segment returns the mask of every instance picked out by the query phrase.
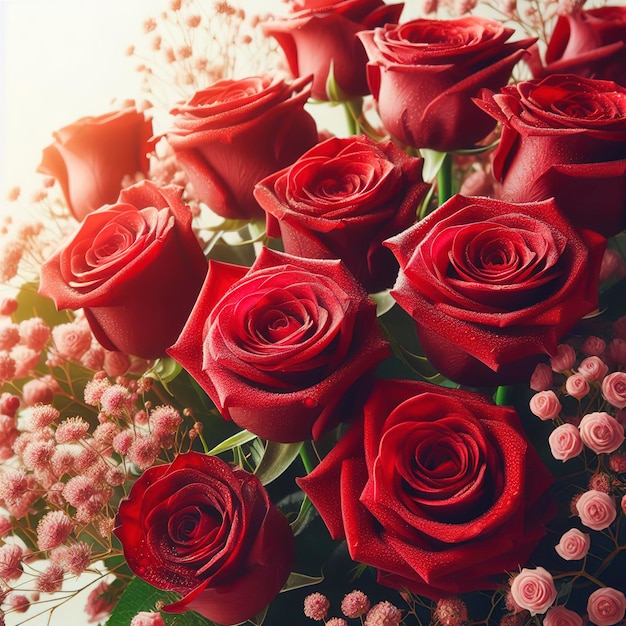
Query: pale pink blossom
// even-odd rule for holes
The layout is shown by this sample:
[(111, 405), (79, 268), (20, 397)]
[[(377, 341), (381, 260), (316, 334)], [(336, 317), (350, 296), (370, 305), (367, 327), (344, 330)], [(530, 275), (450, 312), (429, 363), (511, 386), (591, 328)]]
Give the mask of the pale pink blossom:
[(583, 618), (573, 611), (561, 605), (558, 606), (551, 607), (546, 613), (543, 619), (543, 626), (583, 626)]
[(15, 378), (22, 378), (28, 376), (37, 365), (40, 357), (40, 352), (36, 350), (21, 344), (18, 344), (11, 349), (10, 354), (15, 363)]
[(84, 391), (84, 399), (86, 403), (92, 406), (96, 406), (100, 405), (102, 394), (112, 385), (107, 378), (94, 378), (86, 383)]
[(51, 563), (35, 578), (35, 588), (39, 591), (46, 593), (53, 593), (61, 591), (64, 577), (64, 571), (60, 564), (56, 563)]
[(550, 364), (553, 370), (558, 373), (562, 373), (573, 369), (576, 359), (576, 353), (573, 347), (568, 344), (559, 344), (557, 347), (557, 352), (550, 360)]
[(59, 424), (55, 432), (56, 441), (61, 444), (78, 442), (85, 438), (89, 430), (89, 423), (79, 416), (73, 416), (65, 419)]
[(23, 572), (22, 559), (24, 552), (21, 546), (14, 544), (6, 544), (0, 547), (0, 578), (7, 582), (19, 579)]
[(104, 354), (103, 368), (109, 376), (114, 377), (125, 374), (130, 369), (132, 364), (129, 356), (121, 352), (107, 351)]
[(619, 623), (624, 617), (626, 613), (626, 596), (620, 591), (610, 587), (605, 587), (596, 590), (588, 597), (587, 610), (590, 622), (598, 626), (611, 626)]
[(575, 506), (582, 523), (590, 529), (599, 531), (608, 528), (613, 522), (617, 516), (616, 505), (614, 499), (610, 495), (598, 490), (591, 489), (583, 493), (577, 500)]
[(366, 594), (359, 590), (355, 590), (344, 596), (341, 605), (342, 612), (346, 617), (355, 619), (367, 613), (370, 607), (370, 602)]
[(589, 382), (596, 382), (601, 380), (608, 372), (608, 366), (602, 359), (597, 356), (591, 356), (584, 359), (580, 364), (577, 371), (582, 374)]
[(39, 522), (37, 528), (37, 543), (40, 550), (50, 550), (57, 547), (65, 542), (73, 530), (73, 523), (69, 516), (63, 511), (58, 510), (46, 513)]
[(88, 325), (76, 321), (55, 326), (52, 330), (52, 336), (56, 350), (62, 358), (73, 361), (78, 362), (86, 351), (91, 347), (92, 339), (92, 335)]
[(590, 336), (586, 338), (581, 347), (581, 351), (587, 356), (599, 356), (605, 351), (606, 347), (606, 342), (602, 338), (594, 336)]
[(7, 322), (0, 325), (0, 350), (10, 351), (20, 340), (19, 327), (16, 323)]
[(530, 401), (530, 408), (531, 412), (542, 420), (545, 421), (553, 420), (559, 416), (562, 406), (554, 391), (550, 390), (546, 390), (535, 394)]
[(402, 612), (389, 601), (383, 601), (373, 606), (367, 614), (364, 622), (364, 626), (398, 626), (402, 620)]
[(437, 603), (436, 608), (433, 614), (439, 624), (443, 626), (460, 626), (468, 623), (468, 611), (467, 606), (463, 600), (456, 596), (441, 598)]
[(59, 562), (66, 571), (74, 575), (78, 575), (86, 570), (91, 565), (91, 546), (84, 541), (80, 541), (69, 545), (62, 545), (51, 552), (51, 559)]
[(624, 440), (624, 427), (613, 417), (605, 412), (595, 412), (583, 416), (579, 426), (581, 438), (584, 444), (597, 454), (614, 452), (620, 447)]
[(626, 408), (626, 372), (620, 372), (622, 371), (609, 374), (602, 380), (601, 389), (603, 397), (613, 406), (619, 409)]
[(27, 611), (31, 603), (29, 598), (25, 594), (12, 592), (6, 599), (6, 604), (11, 608), (12, 612), (23, 613)]
[(13, 357), (6, 351), (2, 351), (0, 354), (0, 384), (6, 382), (12, 381), (15, 376), (17, 366), (15, 361)]
[(143, 470), (147, 469), (153, 465), (160, 451), (160, 446), (156, 439), (151, 435), (139, 433), (135, 437), (128, 450), (128, 460), (133, 463)]
[(565, 462), (579, 455), (582, 451), (583, 447), (583, 443), (581, 438), (579, 429), (575, 426), (568, 423), (557, 426), (550, 435), (548, 440), (551, 452), (555, 459)]
[(530, 387), (533, 391), (540, 392), (550, 389), (553, 385), (553, 372), (549, 365), (545, 363), (538, 363), (534, 370), (530, 380)]
[(40, 378), (34, 378), (27, 381), (22, 388), (22, 398), (25, 405), (31, 407), (37, 404), (47, 404), (53, 401), (55, 393), (48, 383)]
[(113, 594), (110, 590), (110, 585), (104, 580), (99, 582), (97, 586), (90, 592), (84, 610), (90, 623), (104, 622), (107, 618), (115, 606), (116, 602)]
[(589, 550), (591, 542), (590, 536), (576, 528), (572, 528), (564, 533), (561, 537), (559, 544), (555, 545), (555, 550), (559, 556), (566, 560), (579, 560), (585, 557)]
[(544, 567), (539, 567), (532, 569), (528, 568), (524, 568), (515, 577), (511, 583), (511, 594), (516, 604), (522, 608), (527, 610), (533, 615), (540, 613), (545, 613), (549, 607), (553, 604), (557, 596), (557, 591), (551, 574)]
[(10, 316), (17, 310), (18, 306), (18, 302), (15, 298), (11, 297), (5, 297), (0, 300), (0, 315), (6, 316)]
[(60, 412), (50, 404), (42, 404), (31, 407), (29, 420), (31, 429), (35, 430), (42, 429), (50, 425), (60, 417)]
[(109, 415), (116, 417), (123, 416), (129, 412), (133, 403), (133, 394), (125, 387), (118, 384), (114, 384), (107, 387), (100, 396), (100, 402), (102, 410)]
[(330, 606), (330, 602), (326, 596), (318, 592), (314, 592), (314, 593), (307, 595), (304, 600), (304, 612), (305, 616), (313, 620), (318, 621), (324, 620), (328, 613)]
[(160, 613), (156, 612), (138, 612), (132, 619), (129, 626), (166, 626), (165, 622), (162, 617)]
[(23, 321), (19, 325), (20, 335), (26, 346), (37, 352), (41, 352), (51, 336), (51, 330), (48, 324), (42, 319), (38, 317), (34, 317)]
[(7, 392), (3, 392), (0, 396), (0, 413), (7, 415), (14, 418), (20, 405), (20, 398), (13, 394)]
[(4, 515), (0, 515), (0, 538), (6, 537), (12, 530), (13, 526), (10, 517)]
[(80, 360), (81, 364), (88, 369), (96, 371), (101, 369), (104, 367), (105, 359), (105, 351), (103, 347), (98, 344), (92, 342), (92, 344), (88, 350), (83, 354)]

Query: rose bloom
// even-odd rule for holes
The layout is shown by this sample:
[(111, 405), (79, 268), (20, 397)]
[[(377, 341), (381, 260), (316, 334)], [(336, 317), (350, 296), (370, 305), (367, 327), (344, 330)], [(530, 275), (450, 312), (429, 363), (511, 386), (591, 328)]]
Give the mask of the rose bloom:
[(499, 198), (511, 202), (529, 202), (554, 197), (559, 207), (576, 227), (590, 228), (608, 236), (614, 235), (626, 227), (626, 88), (609, 81), (594, 80), (568, 75), (553, 75), (541, 80), (525, 81), (502, 88), (500, 93), (483, 92), (480, 106), (503, 125), (501, 140), (494, 154), (493, 173), (501, 184)]
[(543, 626), (583, 626), (583, 620), (579, 615), (563, 606), (556, 606), (548, 609), (543, 619)]
[(378, 568), (378, 582), (434, 599), (471, 591), (496, 588), (504, 570), (514, 570), (526, 561), (544, 533), (543, 526), (552, 510), (546, 497), (551, 478), (532, 445), (526, 440), (518, 416), (512, 408), (493, 406), (484, 396), (414, 381), (378, 379), (358, 419), (313, 472), (297, 481), (320, 513), (334, 539), (345, 538), (352, 559)]
[(85, 316), (96, 338), (107, 350), (115, 350), (145, 358), (165, 357), (165, 351), (176, 339), (185, 322), (206, 275), (207, 265), (201, 246), (192, 230), (192, 214), (181, 198), (182, 189), (171, 186), (161, 188), (147, 180), (121, 191), (117, 203), (105, 206), (86, 217), (72, 237), (43, 264), (41, 270), (40, 293), (54, 301), (58, 309), (84, 309)]
[(133, 485), (128, 496), (120, 502), (114, 533), (121, 542), (127, 564), (136, 575), (157, 588), (182, 594), (184, 598), (162, 608), (163, 612), (178, 613), (190, 610), (196, 611), (208, 619), (223, 625), (237, 624), (251, 618), (271, 602), (278, 593), (289, 575), (294, 555), (293, 535), (285, 517), (272, 503), (258, 478), (238, 467), (232, 467), (217, 457), (191, 452), (178, 455), (171, 464), (154, 466), (144, 471)]
[(559, 16), (552, 32), (545, 55), (545, 63), (543, 67), (533, 64), (533, 73), (535, 77), (551, 74), (572, 74), (606, 80), (611, 80), (626, 87), (626, 6), (605, 6), (587, 10), (577, 10), (567, 15)]
[(379, 143), (362, 135), (348, 138), (331, 138), (309, 150), (293, 164), (261, 181), (255, 189), (255, 196), (267, 214), (267, 231), (270, 236), (282, 237), (284, 251), (292, 255), (316, 258), (340, 258), (369, 292), (375, 292), (392, 286), (398, 272), (398, 264), (391, 252), (382, 245), (383, 240), (404, 230), (415, 222), (417, 208), (430, 187), (422, 181), (422, 160), (409, 156), (391, 143)]
[(586, 377), (579, 373), (574, 373), (566, 379), (566, 390), (569, 395), (580, 400), (590, 391), (590, 384)]
[(544, 421), (554, 420), (559, 416), (562, 406), (558, 398), (553, 390), (544, 390), (533, 395), (530, 401), (530, 409), (532, 413)]
[(555, 550), (559, 556), (566, 560), (578, 560), (584, 558), (589, 551), (591, 540), (589, 535), (575, 528), (572, 528), (564, 533), (561, 537), (559, 544), (555, 545)]
[(341, 415), (349, 415), (367, 388), (376, 365), (389, 355), (389, 348), (377, 323), (374, 304), (341, 261), (304, 259), (263, 248), (251, 269), (211, 261), (209, 272), (197, 302), (177, 343), (168, 351), (195, 379), (211, 398), (225, 418), (265, 439), (284, 442), (293, 442), (318, 437), (326, 430), (336, 425)]
[[(403, 8), (404, 4), (386, 4), (381, 0), (303, 0), (293, 3), (293, 13), (287, 19), (275, 19), (262, 25), (264, 34), (275, 38), (284, 52), (289, 68), (295, 77), (313, 74), (312, 97), (318, 100), (342, 100), (369, 94), (366, 76), (367, 55), (356, 36), (359, 31), (370, 29), (389, 23), (397, 23)], [(334, 89), (329, 90), (329, 81), (335, 81)]]
[(593, 355), (582, 360), (578, 367), (578, 372), (584, 376), (589, 382), (596, 382), (602, 380), (608, 371), (608, 365), (599, 357)]
[(542, 355), (555, 353), (559, 341), (583, 316), (597, 307), (599, 269), (605, 243), (602, 237), (590, 231), (576, 232), (557, 209), (553, 201), (515, 205), (487, 198), (468, 198), (456, 195), (413, 227), (386, 241), (400, 262), (401, 270), (392, 292), (393, 299), (413, 317), (422, 349), (435, 368), (453, 381), (472, 386), (499, 384), (528, 379)]
[(621, 409), (626, 408), (626, 372), (615, 372), (603, 378), (601, 385), (602, 394), (606, 401), (616, 408)]
[(114, 202), (121, 191), (124, 178), (128, 176), (132, 178), (138, 173), (146, 175), (149, 169), (148, 153), (150, 149), (149, 140), (152, 135), (152, 122), (134, 108), (130, 107), (99, 116), (82, 118), (54, 133), (54, 142), (44, 150), (38, 171), (54, 177), (60, 185), (68, 207), (75, 218), (80, 221), (89, 213), (108, 203)]
[(185, 172), (199, 200), (207, 204), (212, 211), (224, 218), (249, 220), (264, 218), (264, 214), (253, 197), (253, 186), (264, 177), (288, 165), (318, 141), (315, 119), (303, 108), (310, 94), (311, 76), (289, 84), (282, 80), (265, 77), (251, 77), (238, 80), (225, 79), (195, 93), (191, 99), (172, 110), (173, 122), (166, 136), (180, 166)]
[(583, 443), (581, 438), (579, 429), (572, 424), (567, 423), (558, 426), (553, 430), (548, 439), (551, 452), (555, 459), (560, 460), (564, 462), (577, 456), (583, 451)]
[(475, 16), (466, 16), (458, 19), (448, 20), (417, 19), (400, 25), (391, 24), (359, 33), (368, 55), (368, 83), (378, 106), (380, 117), (387, 131), (396, 139), (405, 145), (418, 148), (428, 148), (444, 152), (472, 148), (495, 128), (496, 122), (477, 107), (472, 101), (483, 87), (498, 90), (507, 83), (514, 67), (534, 40), (506, 43), (515, 32), (500, 22)]
[(557, 591), (551, 574), (544, 567), (538, 567), (533, 569), (528, 568), (524, 568), (516, 575), (511, 584), (511, 594), (514, 601), (520, 608), (528, 610), (533, 615), (545, 613), (549, 607), (553, 604), (557, 596)]
[(590, 594), (587, 605), (587, 610), (590, 622), (598, 626), (611, 626), (619, 623), (624, 618), (626, 611), (626, 598), (623, 592), (610, 587), (604, 587), (597, 590)]
[(563, 373), (574, 368), (576, 357), (576, 352), (573, 347), (568, 344), (559, 344), (555, 355), (550, 358), (550, 364), (553, 370), (558, 373)]
[(593, 530), (603, 530), (609, 527), (615, 519), (617, 514), (615, 502), (613, 498), (606, 493), (596, 490), (591, 489), (583, 493), (577, 500), (575, 506), (582, 523), (587, 527)]
[(595, 412), (583, 416), (579, 425), (580, 435), (584, 444), (597, 454), (610, 453), (618, 449), (624, 441), (624, 426), (617, 421), (614, 417), (605, 412)]

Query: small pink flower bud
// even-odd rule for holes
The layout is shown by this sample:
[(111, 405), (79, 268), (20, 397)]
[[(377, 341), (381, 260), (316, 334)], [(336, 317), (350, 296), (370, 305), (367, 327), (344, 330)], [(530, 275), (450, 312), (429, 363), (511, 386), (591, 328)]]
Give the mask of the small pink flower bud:
[(365, 619), (364, 626), (398, 626), (402, 620), (402, 612), (391, 603), (387, 601), (383, 601), (373, 606), (367, 614)]
[(611, 626), (619, 623), (624, 617), (626, 613), (626, 598), (623, 592), (610, 587), (605, 587), (596, 590), (588, 597), (587, 610), (590, 622), (598, 626)]
[(575, 425), (565, 423), (559, 426), (551, 433), (548, 440), (551, 452), (555, 459), (565, 462), (577, 456), (582, 452), (583, 444), (579, 430)]
[(626, 408), (626, 372), (619, 371), (608, 375), (602, 380), (601, 389), (603, 397), (613, 406), (619, 409)]
[(362, 591), (355, 590), (346, 595), (343, 599), (341, 605), (341, 609), (344, 615), (349, 618), (357, 618), (367, 613), (370, 607), (370, 602), (367, 596)]
[(599, 356), (605, 351), (606, 347), (606, 342), (602, 339), (595, 336), (591, 336), (586, 338), (581, 347), (581, 351), (587, 356)]
[(581, 616), (561, 605), (559, 606), (551, 607), (546, 613), (543, 619), (543, 626), (583, 626), (583, 620)]
[(557, 596), (557, 591), (551, 574), (544, 567), (538, 567), (534, 569), (524, 568), (516, 575), (511, 584), (511, 594), (516, 604), (522, 608), (527, 610), (533, 615), (540, 613), (545, 613), (549, 607), (553, 604)]
[(579, 427), (581, 438), (584, 444), (597, 454), (615, 452), (625, 440), (624, 427), (615, 418), (605, 412), (594, 412), (583, 417), (580, 423)]
[(138, 612), (132, 619), (129, 626), (166, 626), (165, 622), (162, 617), (160, 613), (156, 612)]
[(591, 356), (584, 359), (580, 364), (577, 371), (582, 374), (589, 382), (596, 382), (602, 379), (608, 372), (608, 367), (604, 361), (597, 356)]
[(576, 353), (573, 347), (568, 344), (559, 344), (557, 347), (557, 353), (550, 360), (550, 364), (554, 372), (561, 373), (573, 369), (576, 359)]
[(450, 597), (440, 599), (437, 604), (434, 614), (439, 623), (443, 626), (461, 626), (468, 623), (468, 612), (466, 604), (459, 597)]
[(576, 528), (572, 528), (564, 533), (561, 537), (559, 544), (555, 545), (555, 550), (559, 556), (566, 560), (578, 560), (584, 558), (589, 551), (591, 540), (589, 535), (582, 532)]
[(571, 396), (579, 400), (589, 393), (590, 389), (589, 381), (580, 373), (575, 373), (568, 377), (565, 384), (567, 393)]
[(304, 602), (304, 612), (305, 616), (313, 620), (320, 621), (324, 620), (326, 618), (330, 604), (329, 600), (322, 594), (316, 592), (305, 597)]
[(550, 390), (546, 390), (535, 394), (530, 401), (530, 409), (533, 414), (545, 421), (552, 420), (558, 417), (562, 407), (554, 391)]
[(18, 302), (15, 298), (9, 297), (5, 297), (0, 300), (0, 315), (6, 316), (10, 316), (17, 310), (18, 306)]
[(33, 378), (25, 383), (22, 389), (22, 398), (25, 405), (31, 407), (37, 404), (48, 404), (52, 402), (55, 394), (54, 391), (46, 381), (38, 378)]
[(608, 359), (618, 367), (622, 367), (626, 366), (626, 340), (619, 338), (613, 338), (609, 344), (606, 355)]
[(596, 490), (587, 490), (576, 500), (575, 507), (583, 525), (593, 530), (603, 530), (609, 527), (615, 519), (617, 514), (615, 502), (613, 498), (606, 493)]
[(46, 593), (54, 593), (60, 591), (62, 587), (64, 575), (63, 567), (56, 563), (52, 563), (47, 566), (47, 568), (36, 577), (35, 584), (35, 588), (39, 591)]
[(538, 392), (545, 391), (551, 388), (553, 384), (553, 375), (551, 367), (544, 363), (538, 363), (530, 379), (530, 388), (533, 390)]
[(50, 550), (57, 547), (66, 541), (73, 529), (73, 522), (64, 511), (50, 511), (43, 516), (39, 522), (37, 528), (37, 543), (40, 550)]

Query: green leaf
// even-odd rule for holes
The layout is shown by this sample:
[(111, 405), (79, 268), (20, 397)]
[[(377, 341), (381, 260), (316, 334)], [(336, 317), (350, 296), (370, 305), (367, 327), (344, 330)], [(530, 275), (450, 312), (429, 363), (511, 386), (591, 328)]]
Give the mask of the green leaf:
[(370, 296), (377, 306), (377, 317), (381, 316), (388, 312), (395, 304), (395, 300), (393, 298), (390, 294), (390, 290), (388, 289), (383, 291), (372, 294)]
[[(170, 592), (158, 590), (139, 578), (135, 578), (129, 583), (106, 623), (106, 626), (127, 626), (137, 613), (143, 611), (156, 611), (157, 602), (171, 603), (177, 600), (178, 596)], [(160, 613), (168, 626), (214, 626), (214, 623), (194, 612), (189, 611), (185, 613), (172, 615), (164, 613)]]
[(172, 358), (161, 358), (156, 360), (152, 368), (146, 372), (145, 376), (152, 378), (164, 384), (165, 385), (177, 377), (182, 370), (182, 366)]
[(11, 320), (16, 323), (36, 316), (45, 319), (50, 326), (66, 323), (71, 321), (73, 317), (68, 311), (63, 311), (59, 312), (52, 300), (38, 294), (39, 283), (36, 281), (23, 284), (16, 296), (18, 303), (18, 307)]
[(261, 481), (263, 485), (267, 485), (280, 476), (293, 462), (298, 457), (302, 443), (279, 443), (268, 441), (262, 458), (255, 471), (255, 473)]
[(285, 584), (281, 590), (281, 593), (284, 592), (309, 586), (321, 583), (324, 579), (324, 576), (315, 577), (297, 573), (295, 572), (291, 572)]
[(423, 180), (426, 182), (432, 182), (436, 177), (447, 155), (445, 152), (440, 152), (429, 149), (420, 149), (420, 153), (424, 160), (423, 169)]
[(251, 441), (256, 438), (256, 435), (246, 430), (242, 430), (223, 441), (208, 452), (209, 455), (217, 455), (231, 450)]
[(309, 498), (304, 495), (297, 517), (290, 525), (294, 536), (298, 536), (308, 525), (315, 515), (315, 510)]

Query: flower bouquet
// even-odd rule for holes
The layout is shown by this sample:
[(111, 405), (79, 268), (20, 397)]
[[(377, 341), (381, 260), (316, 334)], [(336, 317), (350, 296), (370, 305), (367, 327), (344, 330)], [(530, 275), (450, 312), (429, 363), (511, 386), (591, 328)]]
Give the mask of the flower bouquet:
[(327, 626), (624, 624), (626, 609), (626, 261), (626, 7), (583, 7), (577, 0), (498, 4), (427, 2), (414, 17), (403, 4), (371, 0), (292, 0), (277, 15), (251, 15), (230, 3), (171, 0), (168, 9), (144, 22), (144, 38), (126, 52), (138, 65), (146, 101), (123, 101), (115, 111), (81, 119), (57, 131), (39, 163), (43, 186), (27, 204), (15, 187), (0, 241), (0, 272), (6, 291), (0, 306), (0, 568), (2, 624), (22, 624), (42, 615), (49, 619), (80, 590), (91, 588), (80, 622), (124, 626), (323, 623)]

